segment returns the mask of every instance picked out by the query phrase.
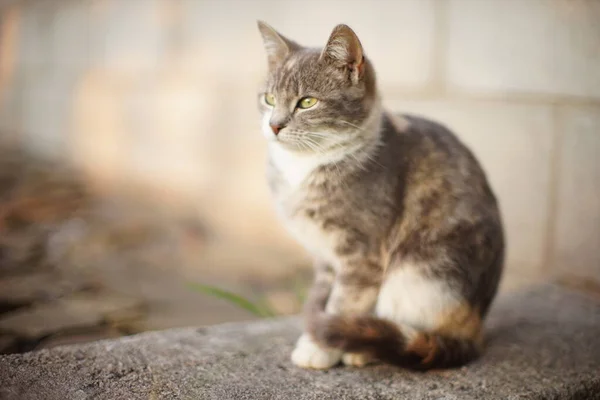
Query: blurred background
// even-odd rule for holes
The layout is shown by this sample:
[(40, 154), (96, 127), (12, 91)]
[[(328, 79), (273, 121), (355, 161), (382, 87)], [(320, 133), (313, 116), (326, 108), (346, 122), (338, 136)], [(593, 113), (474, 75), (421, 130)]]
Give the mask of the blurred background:
[[(393, 111), (415, 113), (439, 120), (457, 132), (480, 159), (500, 200), (507, 232), (508, 254), (502, 291), (509, 291), (536, 282), (563, 277), (589, 283), (600, 276), (600, 7), (597, 0), (303, 0), (0, 0), (0, 351), (9, 352), (116, 336), (140, 331), (256, 318), (258, 314), (288, 314), (298, 312), (310, 271), (309, 259), (276, 220), (263, 176), (265, 151), (256, 103), (258, 85), (266, 71), (266, 60), (255, 22), (260, 18), (300, 44), (322, 47), (335, 24), (347, 23), (356, 31), (375, 66), (386, 106)], [(192, 282), (227, 290), (253, 302), (225, 301), (223, 293), (193, 290)]]

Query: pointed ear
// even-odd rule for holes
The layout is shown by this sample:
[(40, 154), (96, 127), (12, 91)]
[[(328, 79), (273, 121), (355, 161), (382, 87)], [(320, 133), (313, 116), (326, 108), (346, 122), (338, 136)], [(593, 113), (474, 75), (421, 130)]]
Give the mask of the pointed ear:
[(262, 36), (265, 49), (267, 53), (269, 68), (271, 70), (275, 68), (292, 52), (300, 48), (300, 46), (294, 42), (286, 38), (269, 25), (262, 21), (257, 21), (259, 30)]
[(327, 43), (321, 55), (321, 58), (327, 58), (340, 67), (347, 67), (352, 73), (353, 78), (358, 78), (362, 75), (364, 68), (364, 59), (362, 46), (357, 36), (351, 28), (343, 23), (334, 28)]

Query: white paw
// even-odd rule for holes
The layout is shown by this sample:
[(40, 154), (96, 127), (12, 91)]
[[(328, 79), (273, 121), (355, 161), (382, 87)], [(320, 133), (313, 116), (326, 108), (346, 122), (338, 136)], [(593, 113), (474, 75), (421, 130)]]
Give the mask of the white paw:
[(361, 367), (365, 366), (374, 361), (370, 355), (362, 353), (344, 353), (342, 357), (342, 361), (346, 366)]
[(299, 339), (293, 352), (292, 351), (291, 360), (295, 365), (303, 368), (322, 369), (327, 369), (337, 364), (340, 360), (342, 355), (342, 351), (331, 349), (324, 349), (318, 346), (307, 334), (303, 334)]

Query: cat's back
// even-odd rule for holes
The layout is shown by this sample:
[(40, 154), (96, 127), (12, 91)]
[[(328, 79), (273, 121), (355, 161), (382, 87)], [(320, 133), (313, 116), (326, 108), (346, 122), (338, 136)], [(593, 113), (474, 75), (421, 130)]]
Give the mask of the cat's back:
[(465, 200), (471, 197), (485, 203), (489, 202), (495, 207), (496, 199), (491, 189), (486, 175), (479, 161), (471, 150), (459, 138), (451, 129), (439, 122), (419, 115), (409, 114), (388, 114), (387, 136), (394, 145), (390, 146), (396, 157), (404, 159), (404, 169), (406, 169), (406, 184), (413, 187), (428, 188), (432, 189), (437, 186), (449, 196)]
[[(481, 312), (485, 314), (495, 294), (503, 266), (505, 242), (500, 208), (483, 169), (473, 152), (448, 128), (442, 124), (424, 117), (409, 114), (389, 117), (396, 123), (389, 124), (388, 134), (394, 145), (388, 147), (399, 157), (405, 157), (402, 172), (404, 176), (400, 200), (403, 211), (392, 232), (397, 241), (394, 247), (401, 258), (416, 258), (439, 253), (462, 261), (460, 272), (466, 276), (479, 276), (473, 282), (480, 281), (479, 285), (468, 285), (469, 280), (458, 283), (466, 297), (478, 299)], [(438, 249), (429, 253), (432, 248)]]
[(481, 170), (479, 163), (471, 151), (458, 137), (450, 128), (440, 122), (420, 115), (404, 113), (389, 116), (391, 122), (392, 129), (396, 135), (403, 136), (404, 140), (410, 142), (410, 151), (405, 151), (406, 154), (422, 158), (428, 159), (432, 158), (439, 162), (448, 162), (463, 158), (474, 166)]

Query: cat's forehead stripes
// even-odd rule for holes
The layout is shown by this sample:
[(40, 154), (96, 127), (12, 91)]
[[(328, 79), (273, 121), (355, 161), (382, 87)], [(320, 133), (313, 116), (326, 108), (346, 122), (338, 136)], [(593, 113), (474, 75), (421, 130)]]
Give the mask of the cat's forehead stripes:
[(288, 57), (283, 64), (275, 73), (273, 81), (273, 90), (301, 96), (307, 88), (305, 83), (307, 79), (314, 78), (316, 65), (318, 58), (313, 52), (296, 52)]
[(297, 93), (299, 84), (298, 74), (296, 70), (289, 70), (285, 68), (280, 68), (275, 76), (274, 83), (274, 91), (278, 92), (293, 93)]
[(298, 58), (300, 58), (296, 56), (292, 56), (288, 58), (283, 67), (285, 70), (290, 71), (294, 71), (295, 68), (298, 62)]

